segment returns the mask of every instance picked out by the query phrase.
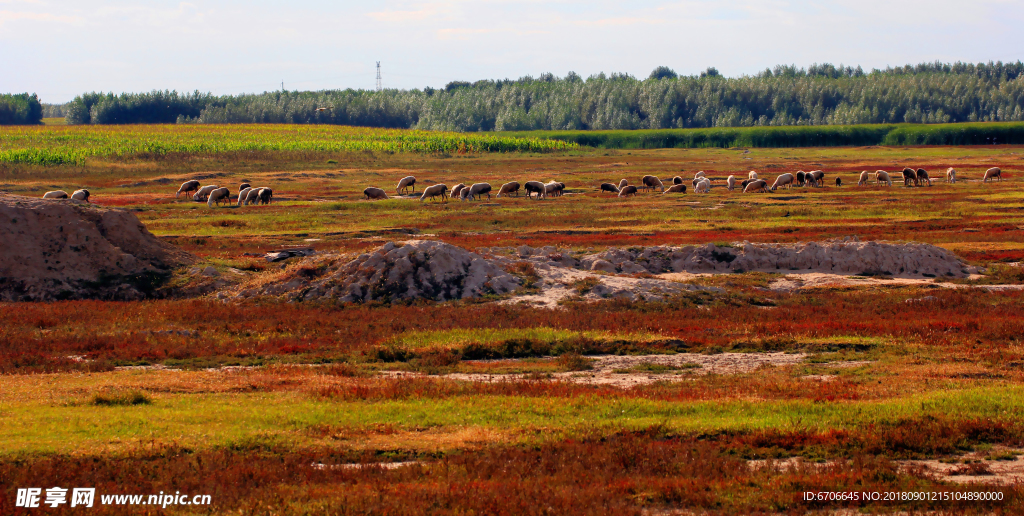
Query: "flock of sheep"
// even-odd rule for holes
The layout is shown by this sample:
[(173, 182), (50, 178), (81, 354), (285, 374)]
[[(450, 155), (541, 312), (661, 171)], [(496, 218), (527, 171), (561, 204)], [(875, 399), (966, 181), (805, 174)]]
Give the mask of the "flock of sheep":
[[(438, 197), (443, 201), (448, 198), (457, 198), (463, 201), (473, 200), (485, 195), (489, 199), (494, 188), (488, 183), (477, 183), (470, 185), (459, 183), (450, 189), (444, 184), (434, 184), (422, 190), (420, 197), (421, 202), (429, 198), (433, 200)], [(518, 197), (520, 189), (526, 192), (527, 197), (540, 199), (549, 196), (560, 196), (566, 187), (565, 183), (559, 182), (542, 183), (537, 181), (528, 181), (522, 185), (518, 182), (512, 181), (501, 185), (495, 197), (514, 195)], [(396, 188), (396, 195), (402, 195), (403, 191), (415, 193), (416, 177), (408, 176), (400, 180)], [(375, 187), (369, 187), (363, 190), (364, 199), (373, 200), (381, 200), (389, 198), (383, 189)]]
[[(194, 201), (201, 202), (206, 201), (209, 207), (214, 207), (222, 202), (231, 203), (231, 194), (228, 188), (215, 185), (200, 186), (200, 182), (196, 180), (191, 180), (183, 183), (175, 195), (175, 199), (182, 193), (187, 195), (191, 192), (195, 192), (192, 197)], [(272, 189), (264, 187), (252, 188), (249, 183), (241, 183), (237, 197), (237, 206), (248, 205), (269, 204), (273, 195)]]
[[(807, 172), (783, 173), (769, 186), (766, 180), (760, 179), (756, 171), (752, 171), (741, 182), (733, 174), (724, 180), (726, 189), (731, 191), (738, 188), (745, 193), (764, 193), (773, 192), (782, 187), (805, 186), (823, 187), (826, 173), (820, 170)], [(665, 181), (651, 175), (644, 175), (639, 185), (630, 185), (627, 179), (622, 179), (618, 184), (602, 183), (599, 187), (600, 191), (613, 193), (620, 197), (635, 196), (639, 190), (650, 190), (659, 189), (663, 194), (688, 192), (683, 177), (676, 176), (671, 179), (671, 185), (666, 188)], [(422, 190), (420, 200), (440, 198), (443, 202), (446, 198), (470, 200), (486, 195), (489, 199), (493, 187), (488, 183), (477, 183), (470, 185), (460, 183), (449, 190), (446, 184), (434, 184)], [(528, 197), (540, 199), (550, 196), (560, 196), (566, 187), (565, 183), (529, 181), (522, 185), (518, 182), (512, 181), (502, 185), (496, 196), (519, 194), (521, 186)], [(905, 186), (933, 185), (926, 170), (906, 168), (902, 172)], [(698, 171), (690, 183), (694, 193), (709, 193), (714, 180), (707, 177), (704, 171)], [(416, 177), (408, 176), (400, 180), (395, 191), (397, 195), (410, 192), (415, 193)], [(370, 200), (381, 200), (389, 198), (384, 189), (369, 186), (363, 192), (364, 198)], [(889, 173), (883, 170), (879, 170), (874, 173), (875, 184), (892, 186), (893, 182)], [(985, 171), (983, 182), (991, 180), (1001, 180), (1001, 170), (996, 166)], [(946, 180), (950, 183), (957, 183), (957, 170), (950, 167), (946, 172)], [(867, 171), (862, 171), (857, 186), (868, 184), (871, 174)], [(843, 183), (841, 177), (835, 177), (835, 185), (841, 187)]]
[[(824, 186), (825, 173), (819, 169), (811, 172), (784, 173), (778, 176), (771, 186), (754, 171), (749, 172), (747, 178), (738, 183), (735, 175), (728, 176), (724, 181), (727, 190), (741, 189), (744, 193), (762, 193), (773, 192), (782, 187), (791, 188), (795, 186)], [(651, 175), (644, 175), (639, 185), (629, 185), (627, 179), (622, 179), (618, 184), (604, 183), (599, 186), (600, 191), (613, 193), (620, 197), (635, 196), (639, 190), (659, 189), (663, 194), (688, 192), (682, 177), (676, 176), (671, 179), (671, 185), (667, 189), (663, 180)], [(492, 186), (488, 183), (477, 183), (470, 185), (459, 183), (449, 190), (446, 184), (435, 184), (423, 189), (419, 198), (421, 202), (429, 198), (473, 200), (485, 195), (491, 198)], [(565, 183), (552, 181), (548, 183), (528, 181), (521, 185), (516, 180), (501, 185), (495, 197), (515, 195), (522, 189), (528, 198), (542, 199), (551, 196), (561, 196), (566, 187)], [(192, 193), (193, 201), (205, 202), (212, 208), (223, 202), (232, 203), (231, 192), (228, 188), (215, 185), (200, 186), (199, 180), (191, 180), (183, 183), (176, 193), (175, 198), (182, 194)], [(253, 188), (247, 183), (241, 183), (237, 197), (237, 205), (269, 204), (273, 195), (272, 189), (264, 187)], [(926, 170), (920, 168), (916, 170), (908, 167), (902, 171), (905, 186), (933, 185)], [(88, 202), (90, 191), (81, 188), (70, 195), (61, 190), (45, 192), (43, 199), (74, 199)], [(709, 193), (714, 180), (707, 177), (703, 171), (698, 171), (690, 183), (694, 193)], [(396, 194), (415, 193), (416, 177), (408, 176), (398, 182)], [(386, 193), (382, 188), (368, 187), (362, 192), (367, 200), (389, 199)], [(892, 176), (884, 170), (874, 172), (875, 185), (893, 186)], [(984, 173), (983, 182), (1001, 180), (1001, 169), (993, 166)], [(946, 182), (957, 183), (957, 170), (951, 167), (946, 170)], [(869, 183), (872, 174), (863, 170), (856, 185), (861, 186)], [(836, 176), (835, 186), (843, 186), (841, 178)]]

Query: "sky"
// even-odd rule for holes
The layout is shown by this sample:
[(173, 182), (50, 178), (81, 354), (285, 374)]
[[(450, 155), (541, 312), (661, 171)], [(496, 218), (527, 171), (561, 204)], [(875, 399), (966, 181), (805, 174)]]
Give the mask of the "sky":
[(1024, 61), (1024, 0), (997, 0), (680, 1), (526, 0), (366, 1), (179, 1), (0, 0), (0, 92), (37, 93), (43, 102), (60, 104), (86, 91), (143, 92), (158, 89), (234, 94), (286, 90), (373, 89), (379, 60), (384, 88), (442, 87), (450, 81), (515, 78), (549, 72), (562, 77), (571, 70), (584, 77), (601, 72), (623, 72), (642, 78), (662, 64), (683, 75), (698, 74), (711, 65), (727, 76), (751, 75), (779, 64), (840, 63), (867, 69), (925, 62)]

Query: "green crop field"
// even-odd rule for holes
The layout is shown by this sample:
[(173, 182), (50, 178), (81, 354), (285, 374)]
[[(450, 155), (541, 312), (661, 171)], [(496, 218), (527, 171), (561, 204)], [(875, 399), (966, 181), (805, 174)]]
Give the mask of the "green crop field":
[(165, 156), (169, 154), (202, 155), (248, 152), (390, 152), (453, 153), (482, 152), (542, 152), (577, 148), (577, 144), (526, 137), (514, 137), (485, 134), (465, 134), (421, 131), (356, 128), (339, 126), (273, 125), (248, 124), (216, 126), (170, 125), (142, 125), (95, 127), (57, 126), (4, 128), (0, 133), (0, 163), (17, 163), (46, 165), (81, 164), (89, 157)]
[[(877, 514), (908, 513), (1019, 514), (1024, 508), (1024, 320), (1024, 197), (1021, 193), (1024, 147), (1015, 144), (919, 146), (930, 132), (950, 139), (959, 126), (834, 127), (835, 143), (820, 143), (812, 128), (706, 130), (722, 143), (702, 146), (691, 132), (457, 134), (302, 125), (174, 126), (55, 126), (0, 128), (0, 192), (36, 198), (49, 190), (88, 188), (95, 205), (131, 211), (155, 236), (195, 255), (196, 263), (175, 271), (150, 300), (0, 303), (0, 514), (13, 504), (13, 486), (95, 486), (102, 492), (211, 494), (211, 508), (167, 508), (170, 514)], [(551, 245), (576, 256), (615, 247), (818, 241), (855, 236), (862, 240), (926, 242), (949, 250), (980, 273), (958, 280), (854, 276), (860, 283), (811, 283), (796, 289), (775, 288), (802, 271), (734, 272), (669, 280), (712, 289), (682, 293), (665, 301), (567, 298), (552, 309), (499, 296), (448, 302), (345, 303), (264, 298), (224, 300), (217, 293), (272, 278), (296, 279), (316, 268), (294, 259), (269, 263), (262, 254), (287, 246), (313, 247), (319, 255), (352, 257), (404, 239), (439, 240), (473, 250)], [(561, 181), (567, 186), (563, 197), (433, 201), (395, 195), (397, 181), (410, 174), (417, 178), (416, 193), (431, 184)], [(270, 205), (212, 207), (175, 194), (179, 184), (193, 178), (236, 191), (241, 182), (274, 188)], [(601, 183), (681, 176), (687, 185), (698, 170), (714, 180), (709, 194), (645, 192), (623, 199), (598, 190)], [(724, 178), (756, 171), (770, 182), (781, 173), (821, 169), (826, 184), (749, 195), (724, 188)], [(907, 166), (929, 170), (933, 186), (856, 185), (861, 170), (898, 172)], [(938, 499), (808, 501), (807, 492), (937, 493)], [(361, 193), (368, 185), (385, 189), (391, 199), (368, 202)], [(594, 285), (567, 277), (560, 286), (581, 293)], [(129, 506), (104, 506), (96, 514), (137, 514)], [(982, 182), (985, 169), (1001, 167), (1003, 181)], [(601, 360), (621, 360), (613, 374), (594, 369)], [(956, 184), (943, 181), (950, 166), (960, 174)], [(978, 493), (993, 493), (997, 500), (966, 500)], [(837, 143), (864, 135), (876, 143)], [(617, 274), (614, 278), (642, 280), (652, 275)], [(969, 126), (973, 134), (1002, 125)]]

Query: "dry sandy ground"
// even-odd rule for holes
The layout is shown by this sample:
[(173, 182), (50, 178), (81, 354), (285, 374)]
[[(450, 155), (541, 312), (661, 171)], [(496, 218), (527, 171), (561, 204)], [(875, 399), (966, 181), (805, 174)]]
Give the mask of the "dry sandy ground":
[[(625, 388), (663, 381), (683, 381), (695, 375), (716, 374), (738, 374), (751, 372), (761, 368), (793, 366), (804, 363), (807, 353), (726, 353), (710, 355), (687, 353), (668, 355), (601, 355), (585, 357), (593, 361), (591, 370), (553, 373), (551, 379), (591, 385), (605, 385)], [(521, 374), (480, 374), (452, 373), (440, 377), (456, 380), (479, 382), (497, 382), (524, 379), (529, 375)], [(860, 361), (819, 364), (821, 368), (828, 370), (836, 368), (855, 367), (869, 363)], [(658, 365), (679, 368), (659, 373), (632, 369), (645, 364)], [(393, 371), (382, 371), (383, 375), (394, 377), (425, 377), (424, 373)], [(835, 379), (834, 375), (823, 374), (804, 376), (807, 380), (828, 381)], [(481, 363), (488, 361), (466, 361)]]
[[(720, 289), (704, 287), (673, 281), (666, 281), (661, 278), (636, 278), (624, 275), (601, 274), (567, 267), (547, 267), (539, 264), (535, 269), (541, 278), (539, 282), (540, 292), (536, 294), (520, 295), (500, 302), (504, 304), (515, 304), (524, 303), (545, 308), (559, 308), (558, 303), (573, 296), (579, 296), (587, 300), (594, 301), (602, 299), (617, 298), (660, 300), (685, 291), (707, 290), (720, 291)], [(588, 279), (601, 282), (582, 295), (572, 284)]]
[[(783, 278), (769, 284), (769, 289), (777, 291), (788, 291), (829, 286), (854, 287), (906, 285), (917, 286), (933, 286), (956, 289), (961, 288), (982, 288), (995, 291), (1016, 290), (1024, 289), (1024, 285), (966, 285), (943, 282), (936, 282), (930, 278), (904, 278), (896, 277), (889, 279), (883, 279), (875, 277), (854, 276), (819, 272), (808, 272), (788, 274)], [(984, 276), (975, 274), (967, 279), (979, 279)]]

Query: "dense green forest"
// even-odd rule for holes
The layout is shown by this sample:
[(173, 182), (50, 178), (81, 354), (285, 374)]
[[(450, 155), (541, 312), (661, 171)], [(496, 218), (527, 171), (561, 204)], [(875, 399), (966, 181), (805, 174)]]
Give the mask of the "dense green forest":
[(22, 93), (24, 94), (0, 94), (0, 125), (14, 125), (37, 124), (41, 123), (43, 115), (43, 109), (41, 104), (35, 94)]
[(643, 81), (627, 74), (598, 74), (585, 79), (572, 72), (561, 78), (548, 74), (517, 79), (451, 82), (444, 89), (287, 91), (231, 96), (166, 91), (126, 94), (85, 93), (61, 108), (69, 124), (168, 123), (314, 123), (459, 131), (602, 130), (767, 126), (1024, 121), (1024, 64), (1018, 63), (928, 63), (866, 72), (859, 68), (819, 64), (805, 69), (779, 65), (753, 76), (726, 79), (713, 68), (694, 76), (679, 76), (667, 67), (658, 67)]

